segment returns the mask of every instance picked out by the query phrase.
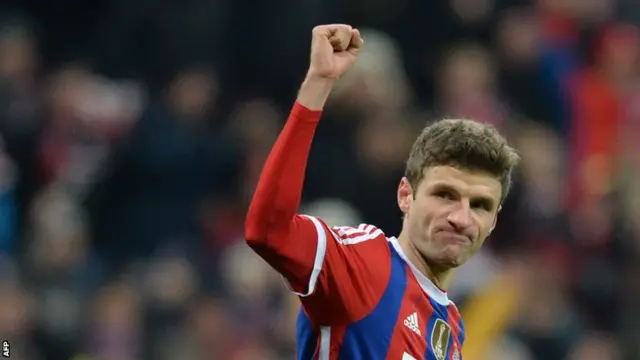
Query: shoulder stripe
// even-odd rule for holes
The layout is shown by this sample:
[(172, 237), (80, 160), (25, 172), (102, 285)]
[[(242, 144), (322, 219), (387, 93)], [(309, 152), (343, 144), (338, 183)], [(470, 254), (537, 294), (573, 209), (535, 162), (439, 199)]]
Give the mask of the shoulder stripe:
[(363, 233), (369, 233), (373, 232), (376, 228), (372, 225), (365, 224), (361, 224), (357, 227), (343, 226), (334, 228), (338, 233), (342, 237), (348, 237), (356, 235), (360, 235)]
[(383, 235), (382, 231), (378, 229), (372, 233), (365, 233), (354, 237), (344, 238), (341, 239), (341, 243), (345, 244), (346, 245), (351, 245), (366, 241), (375, 239)]
[(357, 227), (347, 227), (349, 226), (334, 227), (331, 232), (333, 233), (334, 237), (340, 244), (347, 245), (353, 245), (362, 242), (375, 239), (385, 234), (379, 229), (372, 225), (365, 224), (361, 224)]

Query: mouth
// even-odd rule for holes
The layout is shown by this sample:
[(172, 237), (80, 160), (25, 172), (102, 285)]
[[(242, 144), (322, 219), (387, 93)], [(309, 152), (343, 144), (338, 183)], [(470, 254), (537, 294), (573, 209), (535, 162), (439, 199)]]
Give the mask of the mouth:
[(459, 243), (472, 243), (472, 240), (467, 236), (461, 234), (454, 231), (448, 230), (441, 230), (438, 232), (448, 240), (452, 242)]

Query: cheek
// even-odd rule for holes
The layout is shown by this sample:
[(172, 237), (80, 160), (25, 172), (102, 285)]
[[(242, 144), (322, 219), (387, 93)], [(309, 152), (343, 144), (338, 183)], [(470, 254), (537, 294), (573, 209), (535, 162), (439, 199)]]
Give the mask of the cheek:
[(482, 221), (483, 222), (479, 222), (477, 229), (477, 239), (476, 243), (477, 245), (473, 247), (481, 247), (483, 244), (487, 239), (490, 234), (492, 225), (492, 222), (488, 222)]
[(418, 226), (424, 230), (428, 229), (436, 223), (439, 217), (439, 213), (432, 211), (437, 208), (427, 202), (423, 202), (418, 204), (414, 202), (414, 217)]
[(494, 217), (487, 213), (482, 214), (478, 213), (474, 213), (472, 216), (473, 222), (477, 232), (478, 237), (480, 237), (488, 235), (492, 226)]

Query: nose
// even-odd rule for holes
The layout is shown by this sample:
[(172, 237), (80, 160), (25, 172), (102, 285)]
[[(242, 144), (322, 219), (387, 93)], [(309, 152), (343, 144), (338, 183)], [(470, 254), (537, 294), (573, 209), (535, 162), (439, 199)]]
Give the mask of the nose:
[(451, 225), (455, 228), (459, 230), (464, 229), (472, 225), (472, 220), (470, 207), (468, 203), (461, 201), (458, 205), (453, 211), (449, 213), (447, 219)]

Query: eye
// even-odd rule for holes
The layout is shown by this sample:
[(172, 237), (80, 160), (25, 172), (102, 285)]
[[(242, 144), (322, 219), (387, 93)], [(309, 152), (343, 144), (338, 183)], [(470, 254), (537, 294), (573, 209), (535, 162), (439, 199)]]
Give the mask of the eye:
[(454, 198), (453, 194), (449, 191), (443, 190), (439, 191), (436, 191), (434, 195), (439, 198), (445, 200), (453, 200)]
[(487, 211), (491, 211), (493, 206), (492, 205), (489, 201), (481, 199), (477, 200), (475, 200), (470, 203), (472, 209), (477, 209)]

